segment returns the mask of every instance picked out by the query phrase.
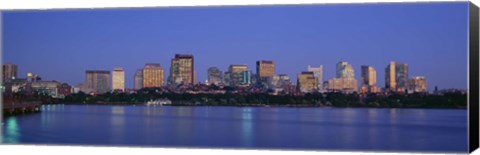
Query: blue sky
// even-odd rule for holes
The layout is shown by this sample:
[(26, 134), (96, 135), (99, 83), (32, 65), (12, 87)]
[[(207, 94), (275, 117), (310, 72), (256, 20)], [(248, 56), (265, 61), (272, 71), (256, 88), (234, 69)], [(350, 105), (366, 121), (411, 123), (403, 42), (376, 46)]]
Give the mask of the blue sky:
[(133, 88), (133, 78), (135, 70), (143, 67), (145, 63), (160, 63), (165, 69), (168, 76), (171, 59), (175, 53), (194, 54), (198, 82), (203, 82), (207, 79), (207, 68), (213, 66), (225, 71), (229, 64), (247, 64), (255, 73), (255, 60), (275, 60), (277, 74), (286, 73), (296, 80), (296, 74), (307, 69), (307, 65), (324, 65), (324, 81), (335, 76), (335, 64), (341, 60), (347, 61), (354, 66), (356, 79), (360, 80), (360, 65), (372, 65), (377, 71), (377, 85), (384, 87), (384, 70), (390, 60), (409, 64), (409, 76), (426, 76), (429, 90), (436, 86), (440, 88), (467, 88), (468, 2), (444, 3), (338, 4), (312, 5), (254, 6), (202, 7), (148, 8), (124, 9), (105, 9), (10, 11), (3, 12), (3, 63), (16, 63), (19, 67), (19, 77), (25, 77), (27, 72), (34, 72), (46, 80), (57, 80), (75, 85), (85, 81), (85, 70), (93, 69), (102, 70), (112, 70), (117, 66), (125, 68), (126, 88)]

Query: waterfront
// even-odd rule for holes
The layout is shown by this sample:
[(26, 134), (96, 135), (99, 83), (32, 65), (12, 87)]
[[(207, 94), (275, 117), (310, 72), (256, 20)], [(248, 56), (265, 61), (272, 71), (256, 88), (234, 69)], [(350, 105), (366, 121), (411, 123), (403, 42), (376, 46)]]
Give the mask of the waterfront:
[(394, 109), (372, 108), (302, 108), (280, 107), (246, 107), (224, 106), (173, 106), (151, 107), (144, 106), (72, 105), (59, 104), (57, 105), (43, 105), (41, 113), (7, 117), (3, 119), (2, 134), (2, 143), (11, 144), (55, 144), (78, 145), (181, 147), (224, 148), (271, 149), (334, 150), (408, 151), (449, 152), (467, 152), (467, 111), (463, 109)]

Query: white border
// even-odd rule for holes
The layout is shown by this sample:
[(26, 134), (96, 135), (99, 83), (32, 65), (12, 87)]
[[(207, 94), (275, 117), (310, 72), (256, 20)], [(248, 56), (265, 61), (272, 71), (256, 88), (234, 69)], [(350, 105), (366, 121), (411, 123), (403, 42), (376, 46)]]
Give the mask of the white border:
[[(62, 0), (64, 1), (58, 0), (0, 0), (0, 10), (25, 9), (48, 9), (71, 8), (114, 8), (151, 7), (184, 6), (215, 6), (238, 5), (246, 5), (291, 4), (320, 4), (343, 3), (367, 3), (390, 2), (429, 2), (428, 0), (225, 0), (221, 1), (215, 0), (173, 0), (169, 1), (163, 0)], [(466, 1), (468, 0), (431, 0), (430, 2)]]
[[(81, 8), (124, 8), (147, 7), (161, 7), (184, 6), (217, 6), (240, 5), (244, 5), (301, 4), (330, 4), (334, 3), (338, 4), (349, 3), (373, 3), (396, 2), (446, 2), (451, 0), (435, 0), (431, 1), (425, 0), (225, 0), (221, 1), (215, 0), (178, 0), (172, 1), (158, 0), (0, 0), (0, 11), (23, 10), (28, 10), (61, 9), (72, 8), (76, 9)], [(52, 155), (59, 154), (85, 155), (86, 154), (114, 154), (118, 155), (131, 154), (157, 154), (161, 153), (172, 154), (207, 154), (212, 155), (219, 154), (248, 154), (250, 153), (259, 154), (334, 154), (338, 155), (343, 154), (412, 154), (410, 153), (396, 153), (352, 152), (309, 151), (289, 151), (267, 150), (233, 150), (211, 149), (192, 149), (152, 148), (115, 147), (69, 146), (52, 146), (18, 145), (0, 145), (0, 152), (4, 153), (19, 154), (31, 154), (35, 153)], [(2, 52), (2, 26), (1, 28), (2, 19), (0, 13), (0, 55)], [(480, 0), (471, 0), (478, 6)], [(480, 154), (479, 149), (473, 154)], [(467, 0), (452, 0), (454, 1), (465, 1)], [(425, 155), (425, 153), (418, 153)], [(0, 132), (1, 135), (1, 127)]]

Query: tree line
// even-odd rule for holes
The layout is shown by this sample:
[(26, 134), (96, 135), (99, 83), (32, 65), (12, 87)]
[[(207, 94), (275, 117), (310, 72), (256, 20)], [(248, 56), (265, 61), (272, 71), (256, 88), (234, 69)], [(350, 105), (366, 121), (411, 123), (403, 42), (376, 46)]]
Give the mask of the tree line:
[[(116, 104), (141, 104), (151, 100), (164, 98), (172, 101), (172, 105), (231, 105), (235, 106), (250, 105), (298, 106), (321, 106), (344, 107), (374, 107), (397, 108), (467, 108), (467, 99), (466, 94), (458, 92), (451, 92), (438, 95), (432, 95), (420, 93), (408, 94), (391, 94), (387, 95), (379, 94), (360, 94), (354, 93), (350, 94), (336, 93), (308, 93), (300, 96), (288, 95), (271, 95), (267, 93), (240, 93), (208, 94), (173, 93), (169, 92), (159, 93), (152, 89), (150, 90), (145, 90), (130, 94), (124, 93), (108, 93), (97, 95), (91, 95), (81, 92), (69, 95), (63, 99), (55, 100), (56, 103), (93, 103)], [(46, 100), (51, 102), (53, 100)]]

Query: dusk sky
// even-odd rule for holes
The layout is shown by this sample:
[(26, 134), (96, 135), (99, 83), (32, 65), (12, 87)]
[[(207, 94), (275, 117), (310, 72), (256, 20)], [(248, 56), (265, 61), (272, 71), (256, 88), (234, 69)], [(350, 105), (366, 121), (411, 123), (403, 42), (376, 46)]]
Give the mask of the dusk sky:
[(50, 10), (26, 11), (3, 11), (3, 49), (2, 62), (18, 64), (19, 78), (24, 78), (29, 71), (39, 75), (45, 80), (55, 80), (74, 85), (84, 82), (86, 70), (112, 70), (116, 66), (125, 68), (125, 86), (132, 89), (135, 70), (142, 68), (147, 63), (160, 63), (165, 70), (165, 80), (169, 74), (170, 61), (176, 53), (193, 54), (198, 82), (206, 81), (208, 67), (217, 67), (226, 72), (229, 64), (246, 64), (254, 73), (256, 60), (274, 60), (277, 74), (287, 73), (295, 82), (297, 73), (307, 70), (307, 65), (324, 66), (324, 81), (335, 77), (335, 64), (342, 60), (351, 63), (355, 70), (355, 75), (360, 84), (361, 65), (371, 65), (377, 70), (377, 86), (384, 87), (385, 68), (391, 60), (409, 64), (409, 76), (427, 76), (427, 84), (430, 91), (437, 85), (440, 89), (451, 88), (467, 89), (468, 2), (444, 3), (339, 4), (274, 6), (198, 7), (115, 9)]

